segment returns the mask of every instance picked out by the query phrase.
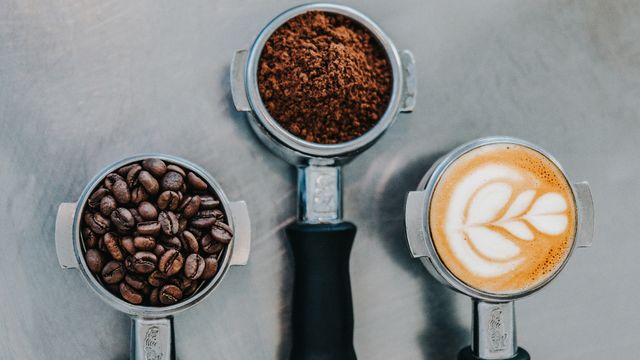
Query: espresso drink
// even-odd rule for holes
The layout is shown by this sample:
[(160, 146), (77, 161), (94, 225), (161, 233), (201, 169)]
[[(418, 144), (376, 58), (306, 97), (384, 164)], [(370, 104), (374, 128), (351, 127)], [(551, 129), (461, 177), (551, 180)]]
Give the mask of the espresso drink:
[(559, 268), (569, 254), (574, 239), (576, 224), (576, 208), (571, 188), (560, 169), (544, 155), (530, 148), (520, 145), (502, 143), (482, 146), (468, 152), (449, 165), (437, 183), (431, 199), (429, 213), (429, 228), (438, 256), (453, 275), (466, 284), (481, 291), (496, 294), (511, 294), (525, 291), (543, 282)]

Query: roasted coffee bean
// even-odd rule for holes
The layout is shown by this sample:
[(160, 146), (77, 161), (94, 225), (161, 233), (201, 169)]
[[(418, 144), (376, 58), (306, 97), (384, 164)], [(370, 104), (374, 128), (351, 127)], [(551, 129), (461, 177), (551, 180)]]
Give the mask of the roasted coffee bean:
[(160, 257), (166, 250), (166, 248), (162, 245), (160, 244), (156, 244), (156, 246), (153, 251), (156, 256)]
[(138, 185), (139, 181), (138, 177), (141, 171), (142, 171), (142, 167), (140, 165), (136, 164), (129, 169), (129, 170), (126, 175), (126, 178), (127, 184), (131, 189)]
[(162, 231), (167, 235), (176, 235), (179, 230), (179, 221), (177, 217), (174, 212), (168, 211), (164, 211), (159, 214), (158, 220), (162, 228)]
[(201, 239), (201, 248), (207, 253), (212, 254), (216, 254), (221, 251), (224, 247), (224, 244), (219, 242), (215, 241), (210, 233), (206, 235)]
[(199, 245), (196, 237), (192, 233), (188, 231), (184, 231), (181, 236), (182, 247), (188, 252), (197, 254), (199, 249)]
[(123, 299), (135, 305), (141, 304), (143, 300), (142, 295), (126, 282), (122, 282), (119, 286), (119, 291)]
[(183, 256), (178, 250), (174, 249), (169, 249), (164, 253), (160, 259), (159, 264), (159, 270), (165, 274), (169, 276), (173, 275), (177, 273), (182, 269), (183, 263)]
[(177, 172), (173, 171), (167, 171), (167, 173), (163, 176), (162, 181), (162, 188), (165, 190), (180, 191), (184, 184), (184, 180), (182, 175)]
[(213, 278), (216, 274), (218, 269), (218, 265), (217, 256), (213, 255), (206, 258), (205, 259), (205, 265), (204, 270), (202, 274), (202, 279), (209, 279)]
[(86, 248), (90, 249), (99, 247), (98, 246), (99, 239), (98, 236), (88, 227), (84, 227), (82, 231), (84, 243)]
[(204, 270), (205, 264), (204, 259), (199, 255), (194, 253), (189, 255), (186, 259), (184, 265), (184, 274), (186, 278), (193, 280), (197, 279), (201, 277)]
[(92, 193), (87, 201), (88, 205), (92, 208), (97, 208), (100, 204), (102, 198), (110, 193), (111, 192), (107, 189), (102, 187)]
[(117, 203), (114, 197), (110, 195), (105, 195), (100, 202), (99, 209), (100, 207), (100, 213), (104, 215), (105, 217), (109, 217), (113, 211), (117, 208)]
[(164, 210), (174, 210), (178, 209), (180, 202), (180, 194), (174, 191), (167, 190), (161, 193), (158, 198), (157, 203), (159, 209)]
[(117, 283), (113, 283), (115, 284), (104, 284), (107, 289), (107, 290), (116, 295), (119, 295), (119, 284)]
[(171, 305), (177, 303), (182, 297), (182, 290), (178, 287), (174, 285), (165, 285), (160, 289), (159, 296), (159, 300), (161, 304), (167, 305)]
[(147, 280), (150, 285), (155, 287), (159, 287), (165, 284), (167, 279), (167, 276), (161, 272), (157, 270), (155, 270), (149, 275)]
[(133, 216), (136, 224), (145, 221), (135, 208), (134, 208), (129, 209), (129, 210)]
[(213, 225), (211, 230), (211, 234), (215, 240), (220, 242), (224, 244), (228, 244), (231, 240), (233, 236), (233, 230), (226, 224), (222, 222), (218, 222)]
[(137, 275), (130, 274), (126, 274), (124, 280), (128, 285), (137, 290), (143, 290), (147, 284), (146, 283), (145, 279)]
[(137, 252), (137, 250), (134, 244), (133, 238), (130, 236), (125, 236), (120, 239), (120, 244), (121, 248), (125, 250), (128, 254), (133, 255)]
[(121, 181), (119, 180), (125, 181), (125, 178), (116, 173), (110, 173), (105, 177), (104, 184), (107, 189), (111, 191), (113, 191), (113, 187), (117, 181)]
[(145, 189), (150, 195), (154, 195), (158, 193), (159, 189), (159, 184), (157, 180), (148, 171), (144, 170), (142, 171), (141, 171), (138, 177), (139, 182)]
[(180, 206), (180, 210), (185, 218), (190, 218), (194, 216), (199, 211), (201, 203), (201, 198), (197, 195), (190, 197), (185, 197), (182, 202)]
[(192, 281), (190, 285), (187, 288), (183, 289), (183, 298), (189, 297), (190, 296), (195, 293), (195, 292), (198, 288), (200, 284), (200, 282), (198, 281)]
[(137, 232), (142, 235), (155, 235), (159, 234), (161, 230), (161, 226), (159, 222), (157, 221), (147, 221), (139, 223), (135, 226), (137, 227)]
[(192, 280), (187, 278), (182, 275), (180, 276), (176, 276), (172, 277), (167, 280), (167, 284), (171, 284), (177, 286), (182, 290), (183, 290), (190, 286), (192, 282)]
[(201, 238), (204, 234), (201, 230), (194, 227), (188, 227), (186, 230), (190, 232), (197, 238)]
[(125, 271), (124, 267), (122, 263), (117, 261), (110, 261), (103, 267), (102, 272), (102, 277), (103, 281), (107, 284), (115, 284), (123, 280), (125, 275)]
[(166, 173), (167, 169), (166, 165), (163, 160), (153, 158), (152, 159), (148, 159), (144, 160), (142, 164), (143, 168), (153, 175), (154, 176), (158, 178), (160, 178)]
[(130, 232), (135, 225), (135, 219), (133, 215), (129, 209), (122, 207), (120, 207), (111, 213), (111, 221), (115, 228), (122, 233)]
[(124, 261), (125, 257), (123, 252), (119, 244), (119, 240), (118, 236), (111, 232), (104, 235), (103, 239), (104, 245), (111, 256), (115, 260), (120, 261)]
[(134, 162), (133, 164), (127, 165), (120, 168), (116, 171), (116, 173), (125, 178), (127, 177), (129, 171), (133, 168), (140, 165)]
[(188, 219), (185, 218), (181, 216), (178, 216), (179, 224), (179, 234), (180, 234), (187, 229), (188, 223)]
[(98, 249), (101, 251), (106, 253), (107, 251), (107, 250), (104, 244), (104, 235), (101, 235), (98, 241)]
[(101, 252), (95, 249), (89, 249), (85, 254), (85, 261), (87, 265), (91, 272), (96, 273), (100, 273), (104, 265), (104, 257)]
[(157, 258), (155, 254), (151, 252), (144, 251), (140, 251), (135, 254), (133, 258), (133, 262), (132, 266), (136, 273), (143, 274), (147, 274), (152, 272), (156, 267), (157, 262)]
[(201, 191), (205, 191), (208, 187), (207, 183), (199, 177), (194, 173), (190, 171), (187, 175), (187, 179), (189, 184), (194, 190)]
[(218, 220), (212, 210), (200, 210), (195, 216), (190, 219), (190, 224), (194, 227), (200, 229), (208, 228), (214, 225)]
[(155, 306), (159, 305), (159, 289), (157, 288), (153, 288), (150, 293), (149, 296), (149, 304)]
[(84, 221), (90, 228), (94, 233), (101, 235), (106, 233), (110, 228), (111, 223), (110, 220), (99, 213), (91, 214), (93, 213), (86, 213), (84, 217)]
[(149, 195), (143, 187), (139, 185), (132, 189), (131, 194), (131, 202), (135, 204), (138, 204), (149, 199)]
[(136, 248), (145, 251), (150, 251), (154, 250), (156, 246), (156, 242), (154, 238), (150, 236), (136, 236), (134, 239), (134, 244)]
[(114, 197), (119, 204), (124, 205), (128, 204), (131, 200), (131, 196), (128, 185), (127, 185), (126, 181), (122, 180), (117, 180), (113, 185), (111, 189)]
[(205, 210), (211, 210), (216, 208), (219, 206), (220, 202), (210, 195), (202, 195), (204, 196), (200, 196), (201, 200), (200, 207), (200, 209)]
[(163, 243), (163, 244), (167, 249), (171, 248), (172, 249), (181, 250), (182, 248), (182, 244), (179, 238), (177, 237), (172, 236), (168, 237), (165, 237)]
[(137, 210), (140, 216), (145, 220), (156, 220), (158, 216), (158, 212), (155, 206), (149, 202), (147, 201), (142, 201), (138, 206)]
[(186, 173), (184, 169), (182, 167), (172, 164), (168, 165), (167, 166), (167, 171), (172, 171), (178, 173), (182, 178), (186, 177)]

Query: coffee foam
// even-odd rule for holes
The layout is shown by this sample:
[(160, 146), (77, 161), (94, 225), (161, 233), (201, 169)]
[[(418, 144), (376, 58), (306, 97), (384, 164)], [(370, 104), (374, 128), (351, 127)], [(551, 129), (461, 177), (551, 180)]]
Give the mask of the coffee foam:
[(493, 144), (477, 148), (463, 155), (447, 168), (437, 184), (432, 197), (429, 214), (429, 225), (433, 241), (439, 256), (447, 268), (458, 278), (474, 288), (491, 293), (504, 294), (520, 292), (539, 284), (550, 276), (562, 263), (569, 253), (575, 232), (575, 206), (570, 187), (562, 173), (553, 162), (538, 152), (523, 146), (511, 144)]

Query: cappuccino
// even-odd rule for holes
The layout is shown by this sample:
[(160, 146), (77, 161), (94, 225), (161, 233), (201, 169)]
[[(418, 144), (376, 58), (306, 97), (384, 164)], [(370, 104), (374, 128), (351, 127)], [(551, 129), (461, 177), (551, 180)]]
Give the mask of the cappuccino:
[(559, 167), (540, 152), (525, 146), (507, 143), (497, 143), (478, 147), (464, 154), (450, 164), (437, 182), (431, 198), (428, 216), (429, 230), (438, 256), (450, 272), (461, 281), (478, 290), (495, 294), (511, 294), (523, 292), (544, 282), (561, 266), (571, 250), (576, 230), (576, 207), (571, 187)]

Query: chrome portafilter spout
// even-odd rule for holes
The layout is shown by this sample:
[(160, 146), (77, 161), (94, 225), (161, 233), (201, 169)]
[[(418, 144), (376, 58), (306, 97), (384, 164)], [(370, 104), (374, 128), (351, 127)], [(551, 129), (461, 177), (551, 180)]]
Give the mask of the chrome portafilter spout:
[[(514, 301), (537, 291), (548, 284), (564, 267), (576, 247), (590, 247), (592, 242), (594, 223), (593, 201), (588, 183), (584, 182), (573, 183), (569, 182), (565, 172), (554, 158), (540, 147), (519, 139), (508, 137), (488, 137), (469, 142), (455, 149), (438, 160), (429, 170), (420, 183), (417, 190), (407, 193), (405, 220), (407, 240), (412, 257), (420, 260), (432, 276), (442, 284), (472, 298), (472, 338), (471, 345), (461, 350), (458, 355), (458, 360), (527, 360), (531, 358), (527, 351), (519, 347), (517, 341)], [(568, 184), (575, 207), (575, 228), (570, 248), (562, 261), (549, 276), (535, 285), (518, 292), (498, 293), (482, 290), (467, 283), (457, 276), (445, 263), (435, 244), (431, 218), (434, 195), (439, 182), (446, 182), (443, 177), (452, 164), (468, 153), (481, 147), (502, 144), (508, 149), (511, 145), (519, 146), (533, 150), (549, 160), (561, 173)], [(502, 173), (496, 176), (498, 186), (491, 185), (489, 171), (483, 171), (480, 180), (466, 177), (460, 183), (466, 181), (465, 186), (474, 183), (476, 192), (468, 191), (469, 196), (478, 201), (493, 201), (487, 190), (489, 186), (494, 186), (493, 190), (500, 187), (505, 178)], [(538, 202), (533, 200), (534, 189), (523, 196), (518, 195), (500, 219), (505, 219), (511, 209), (520, 208), (512, 213), (534, 214), (533, 210)], [(483, 246), (484, 257), (478, 256), (476, 261), (481, 262), (490, 255), (491, 244), (472, 243), (466, 247), (465, 242), (471, 241), (467, 232), (464, 237), (460, 237), (457, 246), (458, 251), (477, 251), (478, 246)], [(528, 227), (538, 224), (533, 219), (525, 217), (531, 223), (527, 225), (522, 221), (516, 224), (497, 223), (496, 227), (503, 226), (516, 233), (531, 233), (532, 237), (524, 241), (536, 241)], [(468, 212), (464, 215), (447, 210), (446, 215), (438, 213), (439, 218), (453, 214), (457, 217), (470, 216)], [(452, 193), (452, 197), (458, 197), (467, 189)], [(474, 213), (486, 218), (487, 211)], [(503, 237), (498, 235), (493, 238), (500, 242)], [(504, 168), (492, 167), (496, 171), (503, 171)], [(550, 197), (546, 197), (545, 202), (549, 203)], [(518, 206), (513, 205), (518, 200), (524, 200), (518, 202)], [(503, 242), (500, 246), (510, 246)], [(450, 205), (449, 209), (458, 206)]]
[[(64, 269), (77, 269), (91, 289), (105, 302), (115, 309), (129, 315), (131, 319), (131, 334), (130, 359), (136, 360), (159, 359), (175, 359), (173, 316), (194, 306), (204, 300), (219, 284), (231, 266), (246, 265), (250, 251), (251, 232), (247, 208), (244, 201), (230, 202), (215, 179), (204, 169), (186, 160), (176, 157), (154, 153), (139, 155), (116, 162), (106, 167), (91, 180), (84, 189), (77, 202), (60, 204), (56, 218), (55, 235), (56, 252), (60, 266)], [(216, 275), (212, 278), (203, 282), (193, 295), (184, 300), (168, 306), (157, 306), (133, 305), (112, 294), (94, 275), (89, 268), (84, 255), (84, 245), (81, 234), (82, 215), (91, 195), (100, 185), (107, 175), (125, 166), (146, 159), (160, 159), (166, 162), (177, 165), (195, 174), (212, 188), (220, 202), (220, 208), (226, 215), (229, 227), (232, 229), (233, 237), (218, 259), (218, 267)]]
[[(349, 7), (331, 4), (314, 3), (295, 7), (286, 11), (275, 18), (261, 31), (249, 50), (237, 51), (231, 64), (231, 90), (235, 107), (238, 111), (246, 112), (249, 123), (258, 138), (273, 152), (298, 168), (298, 222), (287, 227), (286, 233), (294, 254), (295, 268), (293, 299), (293, 345), (290, 359), (356, 359), (353, 344), (353, 316), (349, 270), (349, 257), (356, 230), (355, 225), (342, 220), (342, 187), (341, 166), (375, 143), (392, 124), (399, 113), (412, 111), (416, 93), (415, 70), (413, 56), (409, 51), (398, 52), (389, 38), (378, 25), (361, 13)], [(265, 44), (274, 31), (289, 20), (308, 11), (319, 11), (344, 15), (365, 27), (378, 41), (387, 54), (393, 77), (390, 101), (384, 114), (373, 128), (358, 138), (340, 144), (330, 145), (308, 142), (289, 133), (268, 112), (261, 98), (258, 88), (257, 73), (260, 57)]]

